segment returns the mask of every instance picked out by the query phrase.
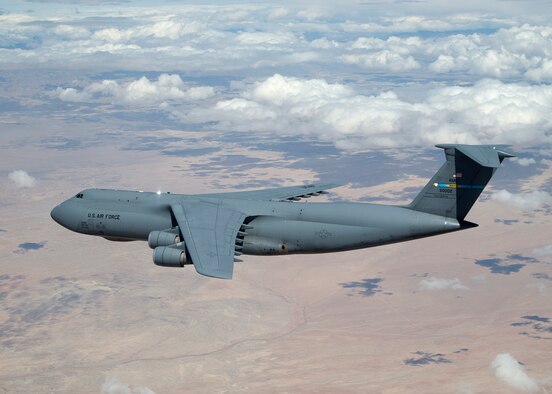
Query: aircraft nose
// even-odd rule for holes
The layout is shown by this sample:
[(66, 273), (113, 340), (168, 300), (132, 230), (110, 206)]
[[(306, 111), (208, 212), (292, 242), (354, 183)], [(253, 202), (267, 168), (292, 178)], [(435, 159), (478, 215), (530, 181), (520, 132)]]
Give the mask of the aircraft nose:
[(51, 214), (52, 219), (60, 225), (71, 230), (75, 231), (76, 223), (78, 216), (79, 212), (77, 208), (73, 202), (69, 201), (65, 201), (52, 209), (50, 214)]
[(61, 207), (62, 206), (58, 205), (51, 210), (51, 215), (52, 219), (58, 223), (58, 224), (62, 225), (61, 220)]

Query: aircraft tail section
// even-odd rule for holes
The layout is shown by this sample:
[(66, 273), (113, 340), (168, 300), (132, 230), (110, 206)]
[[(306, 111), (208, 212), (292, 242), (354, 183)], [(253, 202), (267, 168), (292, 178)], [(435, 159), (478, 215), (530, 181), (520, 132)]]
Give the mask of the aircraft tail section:
[(408, 207), (414, 210), (456, 219), (461, 223), (503, 160), (515, 156), (504, 151), (505, 145), (469, 145), (445, 144), (435, 146), (444, 149), (446, 157), (446, 161), (425, 187)]

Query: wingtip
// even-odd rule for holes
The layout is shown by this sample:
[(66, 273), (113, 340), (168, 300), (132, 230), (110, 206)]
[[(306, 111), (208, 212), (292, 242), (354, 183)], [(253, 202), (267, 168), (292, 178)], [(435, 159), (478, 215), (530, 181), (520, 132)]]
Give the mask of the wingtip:
[(233, 279), (233, 272), (215, 271), (206, 271), (201, 269), (197, 269), (197, 267), (196, 266), (196, 271), (200, 274), (207, 277), (219, 279), (224, 279), (229, 280)]

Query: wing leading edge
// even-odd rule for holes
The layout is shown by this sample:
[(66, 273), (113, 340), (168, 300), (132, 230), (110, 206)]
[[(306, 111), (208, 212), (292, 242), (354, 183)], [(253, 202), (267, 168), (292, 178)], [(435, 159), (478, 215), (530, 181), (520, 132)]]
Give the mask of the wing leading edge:
[(221, 193), (201, 195), (203, 197), (228, 198), (250, 200), (262, 200), (273, 201), (298, 200), (302, 198), (307, 198), (320, 195), (321, 194), (327, 194), (327, 190), (342, 186), (338, 184), (312, 184), (308, 185), (298, 186), (248, 191), (238, 192)]
[(235, 251), (235, 243), (238, 232), (246, 216), (241, 212), (221, 206), (220, 204), (201, 201), (182, 204), (172, 204), (171, 208), (176, 219), (193, 263), (197, 272), (206, 276), (227, 279), (232, 279)]

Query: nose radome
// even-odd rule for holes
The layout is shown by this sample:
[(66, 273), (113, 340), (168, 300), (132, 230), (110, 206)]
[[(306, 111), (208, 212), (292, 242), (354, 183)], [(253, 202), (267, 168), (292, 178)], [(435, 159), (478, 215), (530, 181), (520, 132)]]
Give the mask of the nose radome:
[(54, 221), (61, 225), (62, 223), (60, 222), (61, 218), (61, 212), (60, 214), (61, 209), (59, 205), (58, 205), (51, 210), (51, 216)]

